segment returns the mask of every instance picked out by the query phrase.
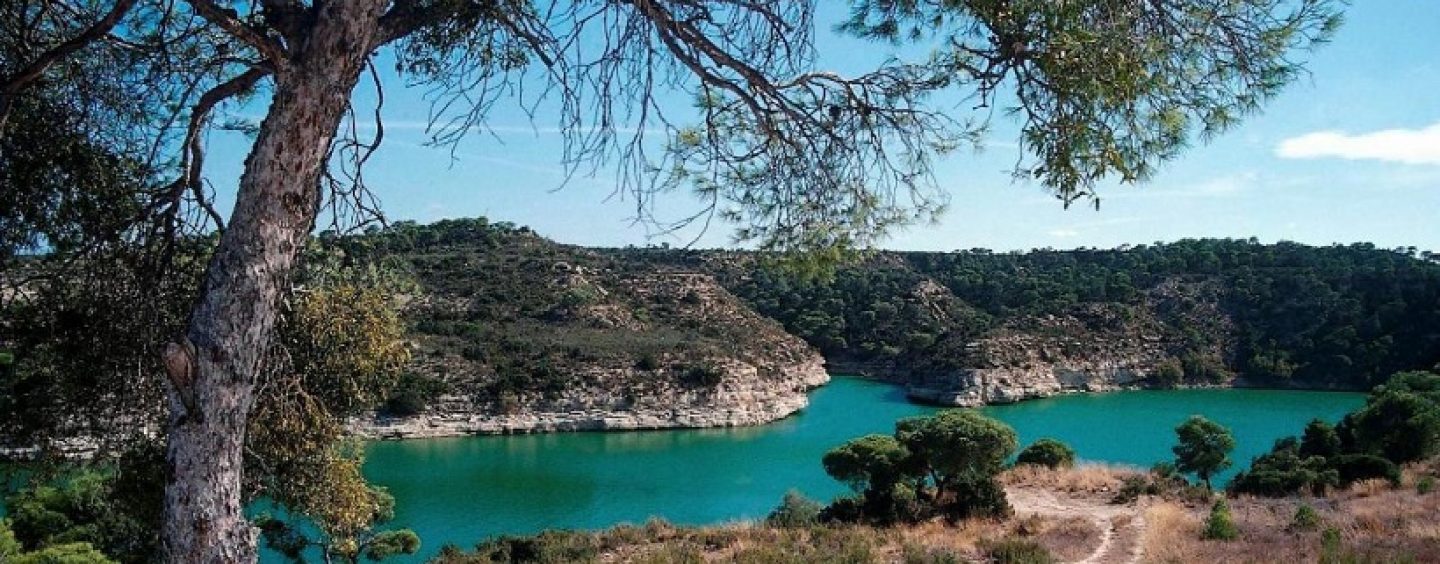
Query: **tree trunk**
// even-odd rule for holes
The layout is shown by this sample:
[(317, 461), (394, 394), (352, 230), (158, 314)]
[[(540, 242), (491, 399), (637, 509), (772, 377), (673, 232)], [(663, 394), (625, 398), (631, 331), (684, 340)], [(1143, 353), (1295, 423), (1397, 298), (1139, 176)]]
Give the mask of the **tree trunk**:
[(167, 347), (165, 360), (170, 379), (165, 519), (162, 535), (166, 561), (174, 563), (231, 563), (256, 561), (256, 533), (244, 515), (241, 487), (245, 433), (257, 375), (275, 326), (279, 303), (288, 285), (296, 258), (314, 225), (321, 198), (319, 179), (351, 93), (372, 48), (385, 0), (338, 0), (320, 4), (303, 42), (290, 46), (289, 60), (277, 67), (273, 101), (246, 162), (230, 221), (208, 268), (199, 301), (193, 310), (184, 342)]

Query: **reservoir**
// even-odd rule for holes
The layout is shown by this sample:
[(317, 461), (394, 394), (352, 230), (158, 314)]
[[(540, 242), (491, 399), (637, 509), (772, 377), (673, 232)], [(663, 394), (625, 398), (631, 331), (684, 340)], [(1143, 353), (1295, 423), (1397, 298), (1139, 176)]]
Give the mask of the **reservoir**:
[[(892, 432), (895, 419), (937, 411), (907, 402), (899, 386), (839, 376), (811, 394), (811, 406), (795, 416), (763, 426), (747, 428), (473, 437), (379, 442), (370, 444), (364, 473), (396, 497), (396, 518), (388, 527), (410, 527), (423, 538), (422, 552), (412, 562), (434, 554), (447, 542), (466, 548), (493, 535), (532, 533), (545, 528), (599, 529), (623, 522), (640, 523), (655, 515), (680, 524), (705, 524), (764, 517), (791, 487), (825, 502), (846, 490), (824, 473), (819, 460), (826, 451), (855, 436)], [(1017, 429), (1022, 447), (1041, 437), (1055, 437), (1070, 445), (1082, 460), (1144, 466), (1173, 458), (1174, 427), (1193, 414), (1201, 414), (1228, 427), (1236, 437), (1235, 466), (1220, 477), (1221, 483), (1284, 435), (1299, 434), (1308, 421), (1317, 417), (1333, 422), (1364, 403), (1363, 393), (1215, 389), (1211, 390), (1139, 391), (1072, 395), (982, 409)]]

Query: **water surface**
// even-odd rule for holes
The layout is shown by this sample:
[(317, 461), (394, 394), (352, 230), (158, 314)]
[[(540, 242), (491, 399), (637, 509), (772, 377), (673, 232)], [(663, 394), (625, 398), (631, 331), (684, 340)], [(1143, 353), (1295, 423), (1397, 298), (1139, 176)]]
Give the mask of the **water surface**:
[[(702, 524), (763, 517), (790, 487), (822, 501), (844, 492), (844, 487), (826, 477), (819, 463), (824, 452), (851, 438), (869, 433), (890, 433), (897, 418), (935, 412), (934, 408), (910, 404), (896, 386), (841, 376), (811, 395), (811, 406), (796, 416), (764, 426), (751, 428), (450, 438), (372, 443), (364, 473), (397, 497), (395, 526), (413, 528), (422, 538), (426, 557), (448, 542), (468, 548), (483, 538), (506, 533), (529, 533), (548, 528), (603, 528), (622, 522), (639, 523), (654, 515), (683, 524)], [(1238, 445), (1233, 457), (1240, 466), (1268, 448), (1276, 438), (1297, 433), (1315, 416), (1332, 421), (1363, 403), (1363, 394), (1269, 390), (1180, 390), (1074, 395), (983, 409), (1016, 428), (1023, 445), (1045, 435), (1069, 443), (1082, 459), (1146, 466), (1172, 457), (1173, 428), (1192, 414), (1202, 414), (1232, 429)]]

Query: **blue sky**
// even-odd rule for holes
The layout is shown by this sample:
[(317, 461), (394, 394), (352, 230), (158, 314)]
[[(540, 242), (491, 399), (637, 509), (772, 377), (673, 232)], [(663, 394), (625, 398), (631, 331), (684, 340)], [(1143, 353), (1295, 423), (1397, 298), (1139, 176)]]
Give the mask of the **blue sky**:
[[(1101, 209), (1081, 205), (1066, 211), (1038, 185), (1014, 181), (1009, 173), (1017, 157), (1013, 127), (999, 114), (983, 152), (957, 154), (939, 165), (936, 177), (951, 197), (951, 207), (937, 224), (914, 226), (882, 243), (884, 248), (918, 250), (1108, 247), (1194, 237), (1252, 237), (1320, 244), (1366, 241), (1385, 247), (1413, 246), (1440, 251), (1440, 31), (1440, 4), (1433, 0), (1362, 0), (1348, 10), (1346, 23), (1332, 43), (1310, 55), (1310, 76), (1291, 86), (1260, 113), (1207, 145), (1198, 144), (1147, 182), (1136, 186), (1103, 185)], [(560, 242), (607, 246), (687, 241), (695, 236), (649, 238), (645, 226), (632, 224), (633, 202), (616, 197), (609, 172), (573, 179), (561, 189), (560, 139), (543, 111), (534, 124), (516, 107), (502, 104), (488, 120), (497, 135), (473, 134), (451, 150), (422, 146), (429, 104), (421, 88), (404, 88), (402, 78), (386, 75), (386, 142), (365, 173), (390, 219), (433, 220), (481, 215), (526, 225)], [(209, 177), (227, 202), (249, 141), (236, 133), (212, 133)], [(821, 65), (846, 69), (887, 54), (884, 47), (834, 37), (820, 31)], [(661, 216), (678, 217), (700, 205), (684, 192), (666, 195), (658, 208)], [(720, 224), (699, 235), (699, 247), (729, 246), (730, 229)], [(374, 99), (363, 83), (355, 98), (362, 107)], [(258, 115), (262, 106), (231, 109), (235, 115)], [(820, 17), (826, 27), (841, 15), (835, 12)]]

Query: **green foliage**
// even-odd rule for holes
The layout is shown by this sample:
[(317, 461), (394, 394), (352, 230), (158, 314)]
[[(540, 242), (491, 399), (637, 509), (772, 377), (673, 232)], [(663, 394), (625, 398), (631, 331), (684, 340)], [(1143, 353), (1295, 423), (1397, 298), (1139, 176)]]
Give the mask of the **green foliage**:
[(1316, 530), (1321, 524), (1321, 517), (1314, 508), (1307, 504), (1301, 504), (1296, 510), (1289, 526), (1289, 530), (1296, 531), (1309, 531)]
[(781, 503), (766, 517), (766, 523), (772, 526), (783, 528), (807, 528), (819, 523), (820, 512), (824, 508), (821, 504), (806, 497), (796, 490), (789, 490), (784, 496)]
[[(1237, 372), (1256, 382), (1368, 389), (1394, 372), (1435, 365), (1440, 359), (1434, 339), (1440, 330), (1440, 264), (1421, 260), (1406, 250), (1387, 250), (1368, 245), (1313, 247), (1287, 242), (1271, 245), (1245, 240), (1185, 240), (1118, 250), (1035, 251), (1027, 253), (996, 253), (982, 249), (940, 253), (878, 253), (863, 261), (843, 266), (827, 278), (801, 278), (779, 269), (751, 268), (744, 262), (734, 268), (715, 267), (724, 261), (706, 262), (728, 288), (833, 359), (891, 363), (901, 371), (939, 371), (980, 366), (986, 361), (967, 345), (1002, 328), (1050, 315), (1083, 317), (1087, 307), (1129, 311), (1156, 322), (1170, 357), (1151, 379), (1158, 386), (1225, 381)], [(1175, 295), (1175, 281), (1203, 281), (1196, 295)], [(1218, 346), (1233, 346), (1235, 353), (1227, 365), (1213, 352)], [(1216, 325), (1219, 314), (1235, 322), (1233, 328)], [(1116, 331), (1100, 322), (1085, 330)]]
[(1058, 561), (1043, 546), (1033, 540), (1013, 538), (1007, 538), (998, 541), (982, 540), (978, 547), (985, 556), (988, 562), (1000, 564), (1050, 564)]
[[(1306, 492), (1318, 495), (1333, 487), (1341, 485), (1341, 475), (1335, 468), (1333, 458), (1315, 455), (1306, 455), (1300, 442), (1291, 437), (1278, 440), (1270, 453), (1264, 454), (1253, 460), (1250, 469), (1237, 474), (1229, 486), (1232, 491), (1264, 496), (1279, 497)], [(1317, 428), (1313, 423), (1307, 429)]]
[(1003, 490), (994, 479), (1017, 446), (1018, 439), (1013, 429), (1003, 423), (972, 410), (945, 410), (933, 416), (909, 418), (897, 422), (895, 436), (913, 456), (907, 465), (910, 472), (917, 476), (930, 478), (938, 508), (950, 518), (1009, 513)]
[(449, 389), (445, 382), (434, 378), (413, 373), (407, 372), (401, 375), (381, 408), (381, 412), (388, 415), (402, 417), (415, 415), (424, 411), (436, 399)]
[(532, 537), (503, 536), (480, 544), (476, 548), (474, 562), (554, 564), (594, 561), (598, 557), (599, 549), (592, 537), (584, 533), (561, 531), (546, 531)]
[(844, 521), (865, 520), (881, 524), (897, 521), (916, 521), (937, 512), (951, 519), (1007, 514), (1009, 510), (1004, 491), (995, 478), (1017, 446), (1014, 429), (971, 410), (947, 410), (933, 416), (909, 418), (897, 422), (895, 436), (870, 435), (852, 440), (826, 454), (822, 461), (827, 473), (862, 495), (860, 499), (840, 498), (822, 513), (822, 519)]
[(885, 435), (873, 434), (851, 440), (827, 452), (822, 459), (822, 465), (829, 476), (845, 484), (858, 493), (870, 494), (887, 492), (906, 474), (904, 465), (909, 461), (911, 454), (897, 439)]
[(381, 560), (393, 556), (413, 554), (419, 551), (421, 544), (420, 538), (413, 531), (407, 530), (382, 531), (370, 539), (364, 550), (365, 557), (371, 560)]
[(1322, 457), (1330, 457), (1341, 453), (1341, 439), (1332, 425), (1320, 419), (1313, 419), (1304, 429), (1300, 442), (1298, 452), (1300, 456), (1307, 457), (1317, 456)]
[(1069, 446), (1058, 440), (1051, 438), (1041, 438), (1021, 451), (1017, 457), (1016, 464), (1029, 464), (1047, 467), (1053, 469), (1074, 467), (1076, 454)]
[(1216, 500), (1204, 524), (1201, 535), (1203, 539), (1227, 541), (1237, 539), (1239, 534), (1234, 522), (1227, 501), (1222, 497)]
[(1193, 416), (1176, 428), (1178, 443), (1172, 449), (1176, 457), (1176, 467), (1180, 472), (1193, 473), (1209, 486), (1211, 476), (1229, 467), (1232, 463), (1228, 455), (1235, 448), (1235, 440), (1226, 428), (1203, 417), (1197, 415)]
[[(91, 551), (128, 563), (146, 563), (158, 550), (157, 532), (160, 522), (160, 489), (163, 485), (157, 462), (148, 466), (139, 462), (140, 455), (135, 455), (137, 461), (118, 466), (86, 466), (70, 469), (54, 479), (38, 481), (22, 489), (7, 500), (12, 538), (30, 550), (67, 546), (48, 555), (69, 554), (80, 561)], [(47, 561), (37, 554), (34, 561)]]
[(1416, 490), (1418, 495), (1425, 495), (1433, 491), (1435, 487), (1435, 478), (1431, 476), (1422, 476), (1416, 483)]
[(1338, 473), (1341, 485), (1347, 485), (1361, 481), (1372, 479), (1383, 479), (1396, 486), (1400, 485), (1401, 475), (1400, 468), (1394, 463), (1382, 457), (1368, 454), (1346, 454), (1335, 456), (1332, 465)]
[(1182, 383), (1186, 374), (1178, 360), (1168, 359), (1158, 365), (1152, 377), (1152, 379), (1156, 386), (1163, 388), (1173, 388)]
[(1353, 450), (1379, 455), (1399, 464), (1425, 459), (1440, 452), (1440, 375), (1427, 372), (1407, 372), (1397, 374), (1384, 385), (1374, 389), (1363, 408), (1346, 416), (1342, 422), (1339, 431), (1343, 439), (1349, 438)]

